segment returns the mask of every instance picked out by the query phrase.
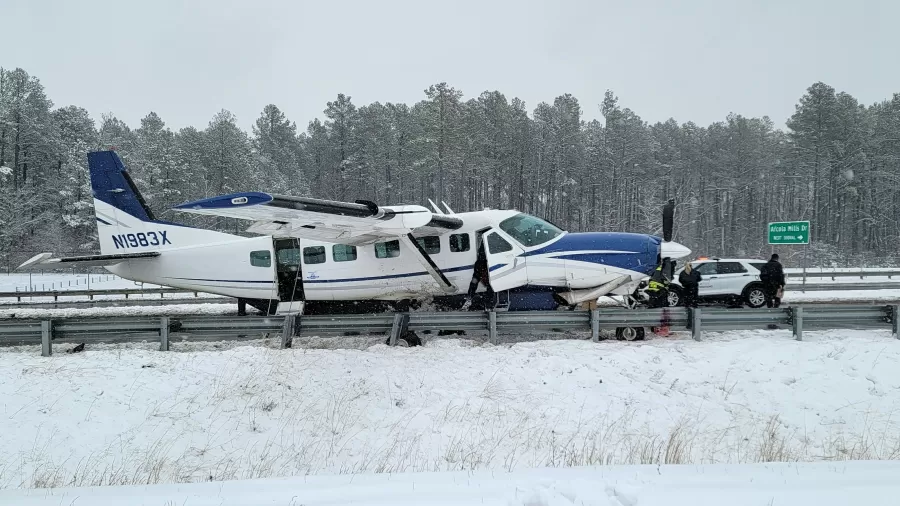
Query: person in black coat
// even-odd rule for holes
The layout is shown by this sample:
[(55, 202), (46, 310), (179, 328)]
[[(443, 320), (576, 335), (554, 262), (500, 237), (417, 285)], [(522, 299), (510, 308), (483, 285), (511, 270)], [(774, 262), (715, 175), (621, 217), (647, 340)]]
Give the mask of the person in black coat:
[(691, 264), (687, 263), (684, 270), (679, 274), (679, 282), (683, 289), (684, 303), (686, 307), (697, 308), (699, 283), (702, 279), (700, 272), (693, 269)]
[(783, 268), (779, 261), (779, 255), (773, 254), (768, 262), (762, 268), (760, 272), (760, 279), (762, 283), (766, 298), (766, 306), (769, 308), (776, 308), (780, 306), (781, 300), (778, 296), (779, 289), (783, 289), (785, 284), (785, 278)]

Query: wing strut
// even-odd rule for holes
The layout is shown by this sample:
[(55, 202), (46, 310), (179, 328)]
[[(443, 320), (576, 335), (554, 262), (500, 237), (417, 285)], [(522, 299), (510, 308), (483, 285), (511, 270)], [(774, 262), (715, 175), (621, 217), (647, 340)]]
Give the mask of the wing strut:
[(449, 281), (440, 269), (438, 268), (429, 255), (416, 240), (414, 236), (410, 233), (399, 237), (412, 251), (419, 253), (416, 256), (420, 263), (424, 266), (426, 270), (438, 283), (443, 291), (450, 293), (456, 292), (458, 287)]
[(429, 202), (434, 210), (435, 210), (435, 214), (439, 215), (443, 215), (444, 214), (436, 204), (430, 199), (428, 199)]

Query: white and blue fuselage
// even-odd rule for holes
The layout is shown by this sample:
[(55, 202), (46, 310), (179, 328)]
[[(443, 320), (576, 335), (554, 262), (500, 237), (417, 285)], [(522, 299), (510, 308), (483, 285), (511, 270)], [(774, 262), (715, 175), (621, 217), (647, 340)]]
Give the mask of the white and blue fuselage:
[[(182, 211), (255, 220), (249, 231), (272, 233), (246, 237), (157, 220), (146, 205), (118, 156), (112, 151), (88, 153), (101, 256), (46, 260), (50, 253), (38, 255), (25, 264), (61, 262), (101, 265), (125, 279), (235, 297), (266, 308), (299, 301), (395, 301), (462, 296), (468, 293), (476, 265), (484, 265), (491, 289), (497, 293), (559, 293), (568, 304), (610, 294), (629, 294), (665, 257), (680, 258), (690, 253), (686, 248), (652, 235), (608, 232), (568, 233), (537, 217), (513, 210), (488, 210), (453, 214), (433, 213), (419, 206), (378, 206), (370, 202), (348, 203), (256, 193), (233, 194), (184, 204), (175, 208)], [(487, 289), (482, 282), (477, 291)]]
[[(634, 283), (623, 284), (610, 293), (627, 294), (656, 267), (664, 244), (659, 237), (641, 234), (597, 232), (589, 233), (561, 232), (540, 244), (527, 245), (499, 226), (504, 220), (522, 213), (506, 210), (488, 210), (479, 212), (453, 214), (463, 221), (463, 226), (448, 233), (416, 237), (439, 269), (457, 289), (455, 293), (446, 292), (418, 261), (414, 251), (403, 240), (383, 241), (353, 246), (303, 238), (241, 237), (166, 223), (130, 220), (127, 231), (118, 223), (98, 217), (98, 230), (104, 253), (133, 253), (152, 249), (166, 252), (152, 261), (124, 262), (107, 269), (124, 278), (247, 299), (284, 301), (299, 296), (311, 301), (398, 300), (465, 294), (473, 275), (476, 258), (477, 231), (489, 228), (485, 235), (496, 234), (513, 248), (509, 251), (493, 251), (490, 239), (485, 240), (491, 284), (495, 291), (526, 286), (539, 290), (563, 291), (592, 288), (627, 275)], [(117, 211), (104, 202), (96, 201), (94, 207), (108, 215)], [(165, 238), (165, 244), (154, 245), (135, 234)]]

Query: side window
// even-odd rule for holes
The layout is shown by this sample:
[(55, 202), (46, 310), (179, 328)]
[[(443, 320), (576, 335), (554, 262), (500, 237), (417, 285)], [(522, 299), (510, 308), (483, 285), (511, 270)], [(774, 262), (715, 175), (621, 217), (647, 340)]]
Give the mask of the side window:
[(326, 262), (325, 246), (312, 246), (310, 247), (305, 247), (303, 250), (303, 260), (304, 264), (318, 264)]
[(417, 243), (430, 255), (440, 253), (441, 247), (440, 240), (440, 236), (430, 236), (426, 237), (416, 238)]
[(491, 233), (487, 238), (488, 248), (491, 254), (504, 252), (512, 250), (511, 244), (501, 237), (496, 233)]
[(707, 262), (709, 263), (700, 264), (699, 266), (695, 266), (695, 268), (700, 274), (704, 276), (710, 275), (716, 273), (716, 262)]
[(452, 252), (464, 252), (470, 250), (470, 237), (468, 233), (463, 234), (453, 234), (449, 236), (450, 250)]
[(760, 272), (765, 265), (765, 263), (751, 263), (752, 266)]
[(387, 241), (389, 242), (377, 243), (374, 245), (376, 258), (394, 258), (399, 256), (400, 252), (399, 240)]
[(747, 272), (743, 265), (738, 262), (718, 262), (718, 274), (730, 274), (743, 273)]
[(299, 265), (300, 261), (300, 250), (297, 248), (288, 248), (284, 249), (277, 249), (276, 256), (279, 271), (288, 272), (294, 272)]
[(356, 247), (351, 245), (335, 244), (332, 249), (333, 259), (336, 262), (340, 262), (353, 261), (357, 259), (357, 252)]
[(257, 267), (271, 267), (271, 253), (265, 249), (260, 251), (250, 251), (250, 262), (252, 266)]

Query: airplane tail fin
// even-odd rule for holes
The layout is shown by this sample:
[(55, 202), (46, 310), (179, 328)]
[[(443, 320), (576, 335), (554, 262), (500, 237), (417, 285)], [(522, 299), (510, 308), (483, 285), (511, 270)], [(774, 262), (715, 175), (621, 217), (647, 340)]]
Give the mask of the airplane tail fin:
[[(91, 182), (94, 198), (114, 208), (121, 213), (125, 213), (134, 218), (141, 221), (155, 221), (155, 217), (143, 198), (118, 155), (113, 151), (88, 152), (88, 158)], [(101, 220), (101, 213), (98, 209), (97, 213), (98, 221)], [(107, 217), (115, 219), (113, 215)]]
[(98, 151), (88, 153), (88, 159), (101, 255), (115, 255), (157, 251), (236, 238), (231, 235), (208, 230), (194, 229), (183, 225), (157, 220), (139, 191), (117, 153), (113, 151)]

